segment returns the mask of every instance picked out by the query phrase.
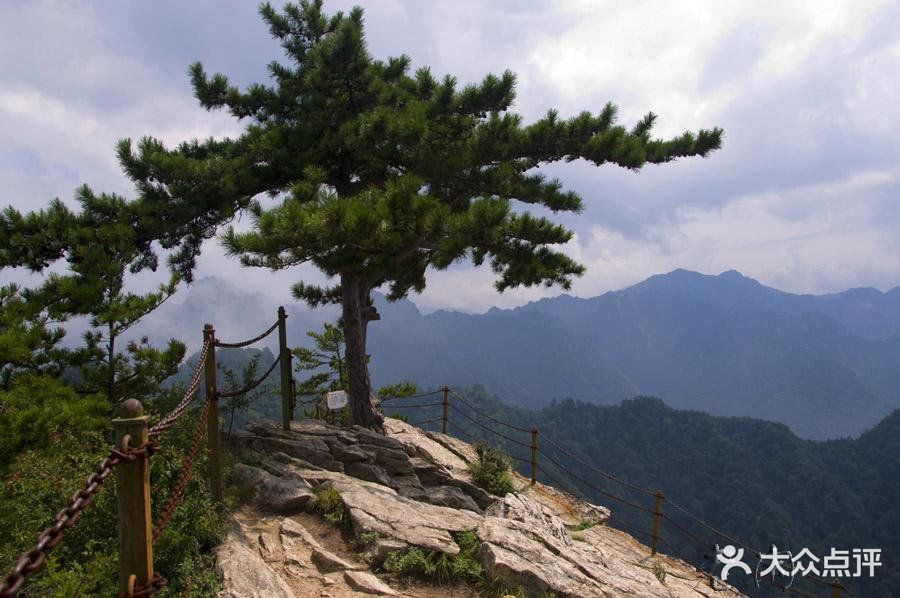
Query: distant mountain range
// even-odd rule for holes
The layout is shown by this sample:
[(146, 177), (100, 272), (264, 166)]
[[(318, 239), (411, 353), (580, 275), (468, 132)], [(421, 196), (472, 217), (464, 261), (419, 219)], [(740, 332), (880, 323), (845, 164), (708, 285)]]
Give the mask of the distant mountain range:
[(566, 397), (610, 405), (636, 395), (659, 396), (672, 406), (717, 414), (751, 416), (786, 423), (801, 437), (821, 439), (859, 434), (900, 405), (900, 287), (884, 294), (874, 289), (856, 289), (833, 295), (796, 295), (769, 288), (732, 270), (715, 277), (679, 270), (588, 300), (563, 295), (510, 310), (493, 309), (479, 316), (440, 311), (422, 316), (409, 301), (381, 306), (382, 320), (370, 326), (369, 341), (373, 377), (379, 382), (407, 378), (423, 384), (481, 384), (510, 403), (535, 407)]
[[(408, 379), (423, 386), (480, 384), (511, 404), (536, 408), (557, 399), (570, 398), (601, 404), (614, 404), (637, 395), (659, 396), (676, 408), (701, 410), (716, 415), (750, 416), (788, 424), (800, 437), (820, 439), (857, 435), (900, 406), (900, 287), (885, 293), (869, 288), (819, 296), (791, 294), (767, 287), (732, 270), (713, 276), (680, 269), (589, 300), (564, 295), (505, 310), (494, 308), (483, 314), (438, 311), (423, 315), (410, 300), (387, 304), (380, 296), (377, 301), (382, 320), (369, 325), (372, 381), (377, 385)], [(181, 303), (166, 304), (149, 318), (146, 327), (155, 339), (193, 335), (199, 340), (202, 321), (213, 321), (222, 340), (246, 339), (274, 322), (277, 301), (264, 295), (240, 291), (219, 279), (206, 278), (189, 288)], [(291, 344), (304, 344), (306, 332), (338, 317), (334, 307), (314, 311), (290, 302), (288, 328)]]

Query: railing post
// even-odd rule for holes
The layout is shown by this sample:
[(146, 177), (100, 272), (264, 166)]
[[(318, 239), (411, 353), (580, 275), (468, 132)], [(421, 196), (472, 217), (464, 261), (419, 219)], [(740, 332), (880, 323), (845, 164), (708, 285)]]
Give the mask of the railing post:
[(655, 494), (655, 504), (653, 524), (651, 555), (656, 555), (658, 546), (659, 534), (659, 526), (661, 514), (662, 501), (664, 497), (663, 493), (658, 490)]
[[(137, 456), (133, 462), (121, 462), (116, 468), (119, 545), (119, 579), (120, 595), (125, 596), (129, 591), (129, 578), (134, 577), (133, 586), (142, 586), (148, 584), (154, 576), (153, 564), (152, 527), (150, 502), (149, 460), (147, 456)], [(112, 420), (116, 448), (124, 453), (128, 447), (135, 448), (148, 442), (148, 417), (143, 415), (143, 408), (140, 402), (131, 398), (122, 404), (121, 413), (123, 417)]]
[(531, 479), (530, 483), (532, 486), (536, 483), (537, 465), (538, 436), (538, 430), (536, 427), (531, 430)]
[(207, 427), (209, 462), (209, 471), (212, 497), (217, 501), (221, 503), (223, 495), (222, 487), (218, 403), (217, 378), (215, 348), (215, 331), (212, 324), (207, 323), (204, 327), (204, 342), (209, 341), (205, 367), (205, 382), (206, 400), (210, 401), (207, 419)]
[(286, 322), (287, 315), (284, 306), (279, 306), (278, 312), (279, 349), (280, 367), (280, 385), (282, 397), (282, 426), (284, 430), (290, 430), (290, 421), (293, 419), (291, 389), (291, 356), (290, 351), (287, 345)]
[(449, 387), (445, 385), (442, 389), (443, 391), (443, 402), (442, 431), (443, 434), (448, 434), (448, 426), (449, 404)]

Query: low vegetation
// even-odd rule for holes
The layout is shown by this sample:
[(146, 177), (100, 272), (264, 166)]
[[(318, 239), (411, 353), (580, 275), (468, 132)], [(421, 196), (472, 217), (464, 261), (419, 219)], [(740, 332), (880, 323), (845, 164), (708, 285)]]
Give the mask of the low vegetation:
[(502, 450), (479, 443), (475, 445), (477, 460), (469, 466), (469, 470), (476, 484), (492, 494), (502, 496), (515, 491), (511, 475), (511, 459)]
[(459, 549), (458, 554), (453, 555), (431, 550), (424, 550), (416, 547), (390, 554), (384, 563), (384, 569), (391, 572), (416, 576), (442, 584), (457, 581), (462, 581), (472, 584), (479, 584), (483, 582), (484, 569), (475, 554), (479, 543), (474, 530), (467, 530), (453, 535)]

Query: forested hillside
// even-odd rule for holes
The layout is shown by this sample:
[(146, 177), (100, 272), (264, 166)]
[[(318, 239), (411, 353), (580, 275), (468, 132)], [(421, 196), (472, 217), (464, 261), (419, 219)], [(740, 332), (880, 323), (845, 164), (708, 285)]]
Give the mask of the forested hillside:
[[(652, 509), (654, 499), (626, 488), (581, 465), (552, 447), (550, 438), (595, 467), (642, 487), (662, 490), (667, 497), (755, 550), (768, 551), (772, 544), (796, 554), (805, 546), (821, 557), (832, 549), (882, 548), (885, 564), (876, 570), (875, 580), (841, 580), (863, 596), (894, 596), (900, 594), (900, 572), (890, 564), (900, 545), (895, 533), (900, 527), (900, 458), (900, 409), (857, 439), (819, 442), (797, 438), (785, 425), (747, 418), (716, 417), (704, 413), (672, 409), (659, 399), (642, 397), (624, 401), (618, 406), (601, 406), (566, 399), (535, 411), (508, 406), (478, 386), (462, 393), (464, 398), (498, 420), (527, 429), (534, 425), (539, 426), (543, 449), (596, 488), (592, 488), (544, 460), (541, 465), (565, 487), (613, 510), (612, 522), (647, 533), (652, 527), (652, 516), (601, 494), (599, 489)], [(503, 445), (518, 461), (520, 471), (527, 474), (528, 449), (493, 435), (451, 409), (452, 432)], [(664, 540), (699, 566), (709, 565), (711, 551), (664, 521), (662, 527)], [(668, 515), (706, 543), (729, 544), (729, 539), (718, 536), (669, 506)], [(415, 422), (440, 417), (440, 407), (404, 409), (400, 400), (385, 411), (403, 413)], [(528, 442), (528, 436), (499, 427), (513, 439)], [(457, 402), (461, 409), (482, 423), (491, 423)]]

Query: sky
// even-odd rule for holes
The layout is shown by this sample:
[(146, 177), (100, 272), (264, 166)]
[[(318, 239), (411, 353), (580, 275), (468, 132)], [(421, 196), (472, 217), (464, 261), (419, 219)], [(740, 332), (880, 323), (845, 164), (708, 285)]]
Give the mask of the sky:
[[(510, 68), (518, 77), (516, 110), (531, 122), (555, 107), (564, 116), (601, 109), (608, 100), (618, 105), (621, 122), (628, 126), (652, 109), (659, 117), (655, 133), (663, 137), (718, 125), (726, 130), (723, 148), (709, 156), (631, 171), (579, 162), (546, 166), (542, 170), (584, 197), (584, 213), (556, 217), (576, 234), (564, 250), (587, 266), (587, 273), (575, 281), (571, 293), (585, 298), (627, 286), (655, 274), (683, 268), (714, 274), (733, 268), (770, 286), (793, 292), (828, 293), (865, 285), (887, 290), (900, 284), (900, 14), (900, 2), (813, 0), (730, 2), (707, 0), (620, 2), (585, 0), (383, 0), (348, 2), (334, 0), (325, 2), (327, 11), (364, 6), (369, 50), (377, 59), (404, 53), (439, 76), (450, 72), (464, 84)], [(200, 60), (208, 72), (223, 72), (239, 85), (268, 80), (265, 65), (283, 54), (257, 15), (257, 2), (85, 1), (0, 0), (0, 204), (23, 210), (41, 209), (55, 196), (73, 205), (74, 190), (81, 184), (133, 198), (134, 189), (117, 164), (114, 146), (119, 139), (153, 136), (170, 145), (194, 138), (236, 136), (245, 125), (222, 112), (206, 112), (195, 101), (185, 69)], [(429, 275), (427, 290), (412, 300), (424, 307), (483, 311), (492, 306), (508, 307), (562, 292), (558, 289), (520, 289), (497, 294), (490, 269), (461, 265)], [(324, 281), (308, 267), (280, 273), (241, 268), (213, 239), (205, 245), (196, 276), (220, 276), (276, 297), (287, 297), (295, 280)], [(2, 272), (3, 278), (32, 280), (19, 272)], [(152, 285), (146, 276), (133, 281), (136, 287)], [(248, 227), (246, 216), (234, 224)]]

